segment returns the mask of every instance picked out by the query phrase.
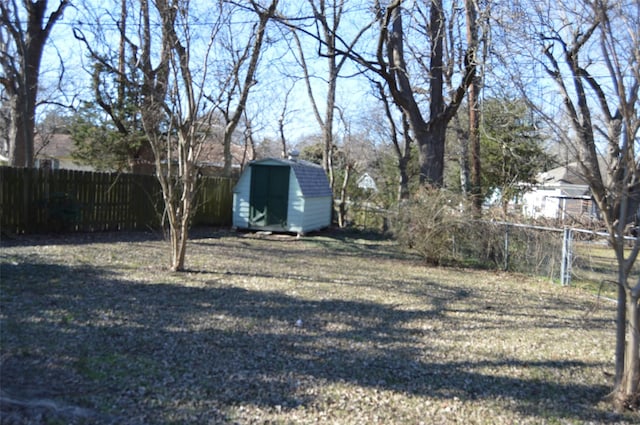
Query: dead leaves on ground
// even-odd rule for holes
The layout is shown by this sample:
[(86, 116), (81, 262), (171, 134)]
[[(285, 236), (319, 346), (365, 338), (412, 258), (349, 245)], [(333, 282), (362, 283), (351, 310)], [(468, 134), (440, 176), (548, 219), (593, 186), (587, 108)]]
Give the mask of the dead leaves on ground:
[[(168, 273), (165, 266), (168, 247), (164, 241), (136, 236), (131, 242), (102, 240), (97, 236), (60, 244), (17, 244), (3, 248), (0, 302), (3, 390), (22, 400), (48, 399), (92, 413), (92, 417), (62, 417), (64, 423), (337, 423), (344, 424), (397, 423), (631, 423), (636, 417), (611, 416), (602, 399), (609, 389), (613, 347), (613, 306), (605, 306), (585, 316), (593, 302), (586, 293), (530, 278), (499, 273), (425, 267), (390, 241), (320, 235), (298, 239), (240, 237), (234, 234), (200, 235), (189, 243), (186, 273)], [(16, 418), (61, 418), (59, 413), (21, 410), (10, 417)]]

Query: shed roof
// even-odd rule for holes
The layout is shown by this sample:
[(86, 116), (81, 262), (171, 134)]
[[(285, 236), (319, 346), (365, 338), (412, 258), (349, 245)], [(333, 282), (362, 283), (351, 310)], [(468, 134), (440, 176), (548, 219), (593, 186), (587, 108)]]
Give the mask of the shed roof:
[(271, 164), (275, 165), (290, 166), (293, 170), (303, 195), (310, 198), (317, 197), (332, 197), (332, 192), (326, 174), (321, 166), (304, 160), (293, 160), (272, 158), (252, 162), (252, 164), (267, 165)]

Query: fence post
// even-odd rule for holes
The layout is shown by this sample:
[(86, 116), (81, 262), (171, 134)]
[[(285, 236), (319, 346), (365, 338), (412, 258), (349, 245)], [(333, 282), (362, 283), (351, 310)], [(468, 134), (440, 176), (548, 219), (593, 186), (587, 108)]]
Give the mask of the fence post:
[(565, 227), (563, 231), (562, 257), (561, 270), (561, 286), (568, 286), (571, 281), (572, 248), (572, 233), (573, 233), (571, 228)]

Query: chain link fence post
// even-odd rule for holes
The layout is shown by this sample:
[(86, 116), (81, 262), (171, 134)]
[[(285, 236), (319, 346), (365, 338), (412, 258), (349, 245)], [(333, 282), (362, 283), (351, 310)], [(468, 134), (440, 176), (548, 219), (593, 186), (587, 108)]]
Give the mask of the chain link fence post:
[(573, 233), (571, 228), (565, 227), (563, 230), (562, 257), (561, 266), (561, 285), (566, 286), (570, 285), (571, 280), (572, 252), (572, 243)]

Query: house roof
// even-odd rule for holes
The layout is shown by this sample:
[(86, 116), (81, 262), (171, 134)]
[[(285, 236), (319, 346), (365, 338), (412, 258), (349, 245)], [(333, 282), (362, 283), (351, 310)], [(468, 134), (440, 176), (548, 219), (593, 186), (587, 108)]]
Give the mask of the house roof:
[(321, 166), (304, 160), (294, 160), (269, 158), (264, 160), (253, 161), (251, 165), (271, 165), (289, 166), (293, 170), (303, 195), (310, 198), (317, 197), (332, 197), (332, 192), (326, 174)]
[(69, 134), (53, 134), (44, 138), (36, 136), (34, 140), (34, 149), (36, 158), (57, 158), (55, 159), (71, 158), (72, 153), (75, 149), (75, 146), (71, 137)]
[[(206, 165), (224, 166), (224, 145), (220, 142), (215, 140), (207, 141), (203, 145), (198, 163)], [(251, 145), (240, 145), (235, 143), (231, 143), (231, 153), (233, 166), (243, 166), (248, 163), (253, 153)]]
[(586, 198), (584, 197), (590, 198), (590, 190), (588, 186), (582, 185), (577, 185), (570, 187), (564, 187), (562, 190), (562, 194), (567, 197), (572, 198)]
[(376, 183), (374, 179), (368, 174), (370, 173), (365, 172), (364, 174), (359, 177), (356, 183), (359, 188), (367, 190), (371, 190), (374, 192), (378, 192), (378, 188)]
[[(539, 174), (537, 177), (538, 183), (544, 186), (555, 186), (578, 185), (588, 186), (589, 182), (578, 162), (573, 162)], [(598, 163), (605, 185), (609, 184), (610, 173), (608, 171), (611, 166), (605, 157), (598, 157)]]
[[(76, 147), (70, 134), (52, 134), (44, 139), (38, 136), (34, 139), (36, 158), (54, 158), (58, 159), (71, 158)], [(224, 148), (221, 142), (207, 140), (203, 145), (202, 151), (197, 163), (203, 165), (209, 165), (222, 166), (224, 163)], [(231, 145), (231, 153), (234, 166), (246, 164), (252, 153), (250, 145), (246, 147), (233, 143)], [(153, 154), (150, 147), (142, 147), (138, 160), (147, 161), (153, 164)]]
[(538, 182), (544, 185), (559, 185), (566, 184), (583, 185), (588, 184), (579, 171), (577, 163), (572, 163), (565, 166), (558, 167), (542, 173), (538, 175)]

